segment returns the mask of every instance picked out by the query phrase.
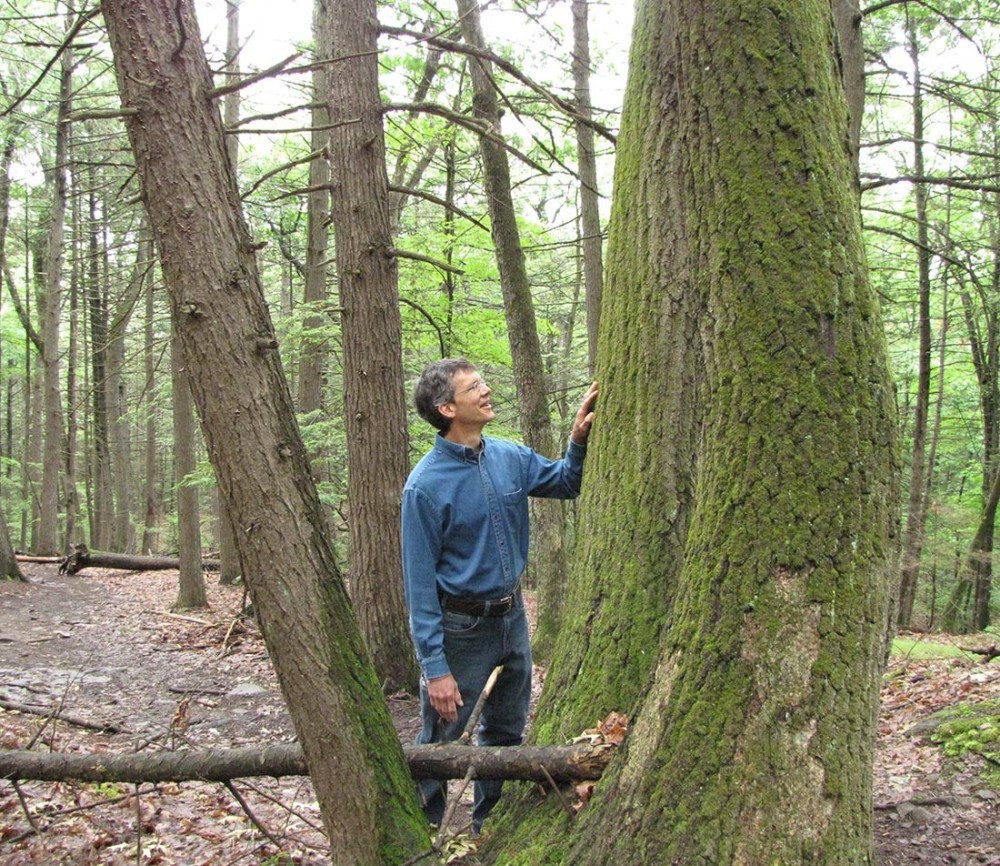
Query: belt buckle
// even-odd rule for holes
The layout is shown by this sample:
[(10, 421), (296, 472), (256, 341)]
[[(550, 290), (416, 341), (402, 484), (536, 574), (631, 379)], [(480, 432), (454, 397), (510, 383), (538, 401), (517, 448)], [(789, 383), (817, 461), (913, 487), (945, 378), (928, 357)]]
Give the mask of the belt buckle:
[(512, 609), (514, 599), (513, 594), (503, 598), (486, 602), (486, 615), (493, 615), (497, 616), (504, 615)]

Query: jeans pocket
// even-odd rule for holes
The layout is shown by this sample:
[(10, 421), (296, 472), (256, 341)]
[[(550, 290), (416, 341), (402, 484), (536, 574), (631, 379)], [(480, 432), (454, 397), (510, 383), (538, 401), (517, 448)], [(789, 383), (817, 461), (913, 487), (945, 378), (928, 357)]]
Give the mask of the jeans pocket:
[(459, 636), (473, 632), (479, 624), (481, 617), (465, 613), (449, 610), (443, 611), (443, 628), (446, 633), (452, 636)]

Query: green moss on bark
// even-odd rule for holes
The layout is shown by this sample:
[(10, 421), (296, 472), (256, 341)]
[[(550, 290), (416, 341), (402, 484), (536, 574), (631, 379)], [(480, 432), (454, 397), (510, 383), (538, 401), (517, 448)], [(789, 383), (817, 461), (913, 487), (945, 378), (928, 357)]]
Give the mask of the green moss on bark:
[[(742, 1), (725, 4), (640, 2), (619, 154), (598, 375), (602, 382), (602, 412), (594, 435), (582, 512), (585, 533), (566, 622), (538, 715), (542, 739), (571, 735), (610, 709), (625, 710), (635, 719), (626, 750), (601, 783), (564, 850), (566, 864), (851, 864), (872, 863), (870, 774), (898, 501), (894, 413), (877, 302), (867, 280), (830, 8), (823, 0)], [(513, 843), (544, 847), (556, 834), (530, 838), (518, 827)]]

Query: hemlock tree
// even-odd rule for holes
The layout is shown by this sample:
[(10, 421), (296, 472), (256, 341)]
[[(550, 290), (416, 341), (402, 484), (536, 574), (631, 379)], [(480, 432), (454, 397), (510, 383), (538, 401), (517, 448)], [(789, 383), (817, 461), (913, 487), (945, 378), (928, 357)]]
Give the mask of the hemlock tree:
[(400, 746), (357, 626), (328, 539), (264, 297), (251, 238), (242, 213), (235, 175), (226, 154), (223, 129), (191, 0), (103, 0), (101, 7), (108, 28), (127, 128), (171, 306), (171, 318), (183, 350), (210, 457), (237, 533), (244, 576), (257, 610), (269, 652), (306, 757), (336, 864), (382, 866), (406, 862), (428, 847), (427, 830)]
[(880, 314), (866, 274), (844, 92), (839, 73), (833, 17), (828, 0), (747, 0), (710, 4), (686, 0), (640, 0), (617, 161), (598, 365), (602, 402), (589, 452), (572, 594), (537, 716), (537, 735), (550, 741), (574, 734), (613, 709), (628, 712), (634, 722), (624, 750), (572, 827), (557, 807), (507, 813), (521, 823), (509, 833), (498, 832), (491, 855), (501, 863), (630, 864), (872, 864), (871, 776), (890, 581), (895, 567), (898, 497), (894, 413)]
[(418, 689), (419, 675), (409, 635), (403, 589), (399, 499), (409, 468), (406, 402), (403, 383), (402, 342), (396, 257), (390, 234), (390, 207), (378, 76), (376, 0), (338, 0), (329, 3), (318, 28), (329, 27), (329, 36), (318, 41), (331, 49), (333, 65), (328, 81), (328, 114), (332, 220), (334, 229), (342, 329), (345, 422), (347, 434), (352, 596), (375, 667), (387, 691)]

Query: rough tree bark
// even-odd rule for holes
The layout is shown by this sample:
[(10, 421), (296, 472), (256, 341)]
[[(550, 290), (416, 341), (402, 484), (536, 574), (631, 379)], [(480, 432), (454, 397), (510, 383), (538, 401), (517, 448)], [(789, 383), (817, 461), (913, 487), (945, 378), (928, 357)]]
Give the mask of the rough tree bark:
[(387, 690), (417, 690), (418, 671), (409, 635), (403, 589), (399, 524), (400, 495), (409, 467), (406, 401), (403, 383), (401, 322), (396, 264), (390, 232), (388, 177), (386, 173), (381, 101), (378, 86), (377, 18), (375, 0), (330, 0), (324, 22), (331, 34), (322, 43), (330, 46), (334, 63), (328, 83), (329, 100), (331, 196), (342, 325), (345, 418), (348, 454), (351, 594), (378, 674)]
[[(868, 281), (829, 0), (747, 0), (710, 4), (689, 0), (639, 0), (618, 154), (598, 369), (603, 397), (592, 440), (576, 578), (600, 570), (572, 600), (537, 718), (542, 733), (556, 731), (566, 708), (579, 715), (584, 692), (593, 715), (609, 704), (635, 717), (623, 757), (612, 765), (573, 827), (551, 809), (511, 814), (522, 820), (506, 839), (497, 827), (495, 859), (507, 863), (607, 864), (682, 863), (686, 866), (774, 863), (855, 866), (874, 863), (871, 810), (872, 763), (889, 589), (895, 565), (898, 498), (893, 399), (876, 296)], [(591, 652), (583, 657), (561, 646), (578, 642), (578, 631), (588, 634)], [(653, 603), (666, 615), (662, 638), (646, 609)], [(613, 665), (628, 667), (637, 683), (623, 683), (608, 672)], [(613, 603), (617, 630), (594, 629)], [(663, 475), (689, 481), (672, 500)]]
[(170, 301), (172, 318), (183, 346), (209, 454), (237, 532), (246, 579), (280, 684), (305, 753), (336, 863), (344, 866), (398, 864), (427, 848), (428, 834), (389, 714), (362, 640), (322, 520), (321, 511), (264, 298), (252, 240), (241, 211), (238, 187), (227, 157), (220, 115), (211, 98), (212, 84), (191, 0), (103, 0), (101, 6), (108, 28), (127, 127)]

